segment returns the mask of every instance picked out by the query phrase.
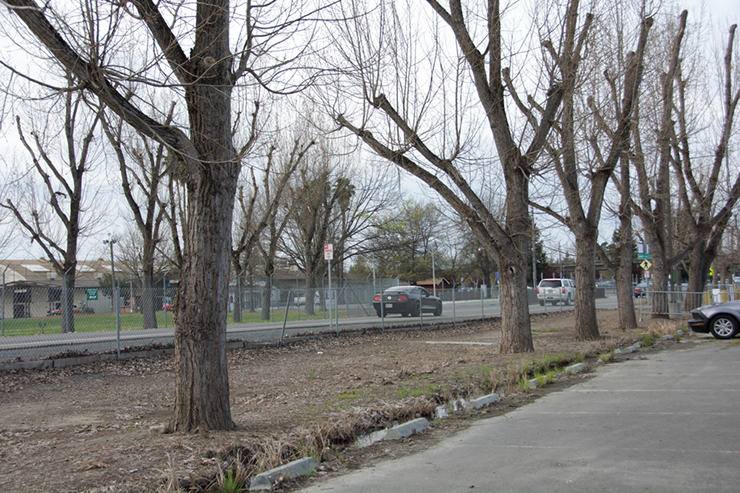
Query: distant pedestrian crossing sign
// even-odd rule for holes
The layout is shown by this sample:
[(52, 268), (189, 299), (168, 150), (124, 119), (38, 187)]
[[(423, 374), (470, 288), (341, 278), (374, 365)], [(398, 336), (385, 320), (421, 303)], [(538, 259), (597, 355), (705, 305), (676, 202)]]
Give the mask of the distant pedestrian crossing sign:
[(652, 265), (650, 261), (646, 259), (639, 265), (641, 266), (643, 270), (647, 271), (650, 270), (650, 269)]

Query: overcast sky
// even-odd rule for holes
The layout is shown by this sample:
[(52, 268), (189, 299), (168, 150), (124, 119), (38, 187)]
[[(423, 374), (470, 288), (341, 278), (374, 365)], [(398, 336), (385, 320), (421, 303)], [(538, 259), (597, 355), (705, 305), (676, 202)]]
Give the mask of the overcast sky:
[[(711, 15), (712, 21), (715, 27), (716, 41), (726, 42), (727, 27), (734, 23), (740, 23), (740, 0), (683, 0), (677, 3), (689, 10), (690, 20), (698, 20), (702, 14), (702, 8)], [(40, 256), (41, 252), (36, 248), (32, 248), (27, 238), (19, 241), (13, 241), (6, 248), (0, 248), (0, 260), (7, 258), (31, 258)], [(101, 236), (101, 242), (96, 239), (85, 240), (81, 246), (80, 259), (96, 258), (102, 254), (104, 250)], [(429, 196), (428, 187), (413, 178), (403, 179), (410, 195), (418, 196), (423, 194)], [(3, 131), (4, 135), (0, 135), (0, 145), (4, 150), (5, 156), (8, 157), (8, 148), (14, 145), (11, 141), (16, 139), (15, 128), (7, 129), (13, 125), (4, 125)], [(613, 226), (605, 226), (601, 236), (610, 239)], [(107, 223), (112, 227), (122, 219), (116, 218)], [(21, 238), (21, 234), (17, 234), (15, 238)], [(1, 160), (0, 167), (5, 165)]]

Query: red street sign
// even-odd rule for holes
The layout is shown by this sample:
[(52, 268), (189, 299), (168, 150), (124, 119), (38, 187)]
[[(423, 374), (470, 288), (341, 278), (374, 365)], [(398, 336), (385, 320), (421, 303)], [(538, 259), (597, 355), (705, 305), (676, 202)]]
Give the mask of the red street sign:
[(333, 244), (324, 244), (324, 259), (327, 260), (333, 260)]

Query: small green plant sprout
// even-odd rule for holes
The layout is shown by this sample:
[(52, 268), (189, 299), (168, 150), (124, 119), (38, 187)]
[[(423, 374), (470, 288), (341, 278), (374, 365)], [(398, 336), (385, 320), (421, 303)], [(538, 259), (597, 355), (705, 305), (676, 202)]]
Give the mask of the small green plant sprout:
[(548, 372), (535, 375), (535, 379), (537, 382), (537, 387), (541, 387), (554, 380), (555, 372), (553, 371), (548, 371)]
[(527, 392), (530, 390), (528, 380), (526, 376), (526, 375), (519, 378), (517, 385), (518, 390), (523, 392)]
[(347, 399), (356, 399), (360, 397), (357, 395), (352, 391), (349, 392), (343, 392), (339, 394), (338, 399), (342, 400)]
[(616, 352), (614, 348), (612, 348), (609, 352), (601, 354), (599, 357), (602, 362), (607, 363), (605, 362), (610, 362), (614, 360)]
[(307, 375), (307, 378), (310, 380), (314, 380), (316, 377), (316, 369), (310, 369)]
[(647, 347), (652, 345), (655, 341), (653, 337), (649, 334), (644, 334), (646, 335), (643, 335), (640, 341), (640, 342), (643, 347)]
[(245, 483), (239, 479), (239, 475), (235, 473), (233, 468), (229, 468), (227, 472), (224, 475), (223, 471), (219, 471), (218, 484), (218, 493), (239, 493), (247, 491), (244, 487)]

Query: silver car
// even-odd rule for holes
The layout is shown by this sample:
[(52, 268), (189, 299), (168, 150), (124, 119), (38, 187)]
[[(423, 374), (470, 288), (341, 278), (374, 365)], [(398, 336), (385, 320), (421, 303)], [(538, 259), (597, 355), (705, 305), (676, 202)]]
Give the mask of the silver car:
[(732, 301), (699, 307), (691, 311), (692, 318), (688, 321), (688, 326), (692, 331), (702, 333), (709, 333), (714, 337), (718, 339), (732, 339), (737, 335), (740, 325), (740, 301)]

